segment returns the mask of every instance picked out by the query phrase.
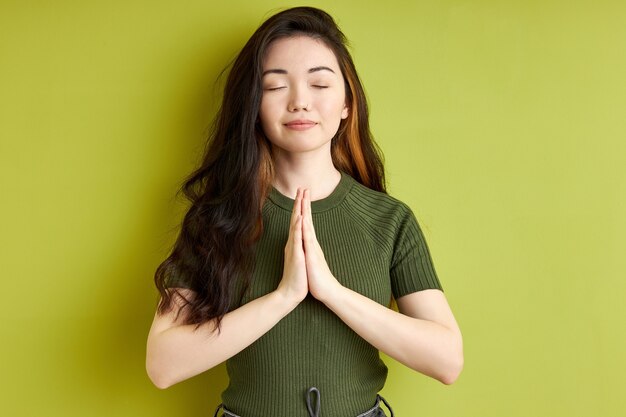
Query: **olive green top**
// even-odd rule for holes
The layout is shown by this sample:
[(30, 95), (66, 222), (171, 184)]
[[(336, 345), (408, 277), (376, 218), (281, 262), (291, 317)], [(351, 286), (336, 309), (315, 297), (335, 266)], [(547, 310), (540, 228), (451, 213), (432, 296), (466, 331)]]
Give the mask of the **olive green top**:
[[(356, 416), (374, 406), (377, 394), (384, 386), (388, 371), (377, 350), (349, 327), (327, 307), (309, 294), (299, 305), (256, 341), (226, 362), (230, 383), (222, 395), (223, 404), (229, 410), (243, 417), (309, 417), (305, 400), (307, 389), (315, 385), (320, 391), (322, 417), (345, 417)], [(436, 274), (426, 242), (410, 206), (389, 195), (366, 187), (342, 171), (340, 182), (329, 196), (310, 203), (316, 235), (331, 272), (341, 284), (388, 307), (392, 298), (426, 289), (443, 289)], [(284, 249), (288, 237), (290, 216), (295, 201), (272, 188), (263, 210), (264, 233), (257, 245), (255, 271), (250, 290), (244, 298), (242, 304), (275, 290), (281, 280), (284, 263)]]

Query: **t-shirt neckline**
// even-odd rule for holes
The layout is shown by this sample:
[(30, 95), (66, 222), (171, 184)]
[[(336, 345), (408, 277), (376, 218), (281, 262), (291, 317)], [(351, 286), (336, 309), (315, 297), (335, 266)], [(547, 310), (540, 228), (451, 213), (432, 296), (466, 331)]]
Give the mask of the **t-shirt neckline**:
[[(311, 212), (316, 213), (328, 210), (339, 205), (351, 187), (353, 181), (352, 177), (340, 169), (341, 177), (339, 182), (333, 191), (326, 197), (317, 200), (311, 201)], [(292, 212), (295, 200), (281, 193), (273, 186), (272, 186), (269, 193), (269, 199), (278, 206)]]

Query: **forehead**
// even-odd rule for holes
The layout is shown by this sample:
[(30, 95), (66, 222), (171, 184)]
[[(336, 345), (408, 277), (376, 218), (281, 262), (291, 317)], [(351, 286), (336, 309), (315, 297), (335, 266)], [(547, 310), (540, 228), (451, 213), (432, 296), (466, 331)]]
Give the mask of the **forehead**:
[(280, 68), (289, 70), (306, 69), (317, 66), (327, 66), (337, 71), (339, 70), (338, 62), (333, 52), (322, 40), (316, 39), (306, 36), (295, 36), (297, 37), (281, 38), (273, 41), (268, 47), (265, 53), (263, 61), (263, 69)]

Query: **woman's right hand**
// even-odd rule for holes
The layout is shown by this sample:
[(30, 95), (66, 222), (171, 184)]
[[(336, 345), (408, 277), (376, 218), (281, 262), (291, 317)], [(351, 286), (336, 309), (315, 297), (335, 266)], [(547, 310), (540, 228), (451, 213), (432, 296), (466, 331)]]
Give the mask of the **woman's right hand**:
[[(309, 294), (302, 232), (302, 208), (303, 192), (298, 189), (289, 227), (289, 233), (284, 252), (285, 256), (283, 274), (276, 290), (257, 298), (226, 313), (222, 322), (222, 332), (216, 335), (213, 324), (196, 329), (194, 325), (183, 325), (183, 319), (189, 310), (182, 308), (186, 303), (175, 294), (174, 309), (163, 314), (156, 313), (148, 338), (146, 358), (146, 369), (150, 378), (156, 386), (163, 389), (207, 370), (225, 361), (247, 347), (268, 331), (293, 310)], [(187, 288), (178, 288), (184, 297), (190, 299), (197, 295)], [(237, 331), (246, 328), (246, 332)]]
[(302, 213), (301, 206), (303, 190), (298, 188), (291, 216), (288, 239), (284, 251), (284, 266), (282, 278), (278, 286), (277, 291), (282, 294), (289, 300), (297, 304), (303, 300), (308, 294), (308, 284), (304, 250), (302, 238)]

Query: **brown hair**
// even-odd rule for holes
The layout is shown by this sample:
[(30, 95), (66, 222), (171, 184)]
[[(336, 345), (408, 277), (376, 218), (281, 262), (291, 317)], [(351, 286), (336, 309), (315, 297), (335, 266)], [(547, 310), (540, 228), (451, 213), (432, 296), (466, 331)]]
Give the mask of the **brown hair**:
[[(347, 173), (362, 184), (376, 191), (386, 192), (382, 154), (370, 133), (367, 100), (348, 48), (348, 42), (331, 16), (322, 10), (310, 7), (295, 7), (280, 12), (267, 19), (253, 34), (235, 59), (226, 82), (221, 105), (212, 124), (201, 165), (186, 178), (180, 190), (192, 204), (183, 219), (180, 233), (170, 254), (156, 269), (154, 280), (161, 297), (158, 309), (159, 315), (169, 311), (174, 303), (172, 290), (184, 299), (183, 307), (189, 307), (184, 324), (201, 324), (214, 319), (219, 332), (223, 315), (238, 305), (233, 302), (237, 279), (243, 280), (239, 303), (249, 285), (254, 265), (254, 248), (263, 231), (262, 208), (271, 187), (274, 175), (271, 143), (262, 131), (258, 117), (262, 94), (262, 65), (267, 48), (276, 39), (301, 35), (321, 40), (334, 52), (344, 78), (349, 114), (346, 119), (342, 119), (337, 132), (331, 141), (331, 157), (336, 168)], [(190, 301), (177, 291), (175, 287), (186, 287), (195, 291), (196, 297)]]

